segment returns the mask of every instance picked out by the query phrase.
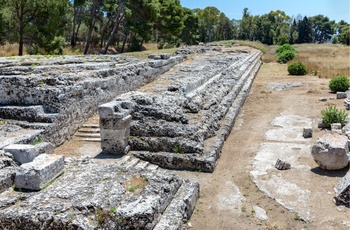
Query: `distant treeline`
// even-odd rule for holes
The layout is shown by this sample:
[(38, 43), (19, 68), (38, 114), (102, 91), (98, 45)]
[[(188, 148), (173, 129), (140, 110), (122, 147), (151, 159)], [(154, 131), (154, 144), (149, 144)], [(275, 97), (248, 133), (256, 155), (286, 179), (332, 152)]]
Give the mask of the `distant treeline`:
[(299, 16), (293, 18), (278, 10), (259, 16), (252, 16), (246, 7), (240, 20), (231, 19), (214, 7), (207, 7), (203, 9), (190, 9), (182, 7), (179, 0), (0, 0), (0, 44), (19, 43), (19, 55), (23, 54), (24, 48), (29, 54), (62, 53), (65, 45), (84, 47), (84, 54), (88, 53), (90, 47), (99, 48), (103, 54), (111, 47), (115, 48), (118, 52), (135, 51), (141, 50), (144, 42), (153, 42), (158, 44), (158, 48), (166, 48), (175, 47), (185, 44), (189, 45), (201, 42), (207, 42), (236, 39), (259, 41), (266, 44), (299, 43), (322, 43), (331, 41), (335, 43), (341, 43), (349, 45), (350, 38), (350, 25), (343, 20), (337, 23), (322, 15), (317, 15), (313, 17)]

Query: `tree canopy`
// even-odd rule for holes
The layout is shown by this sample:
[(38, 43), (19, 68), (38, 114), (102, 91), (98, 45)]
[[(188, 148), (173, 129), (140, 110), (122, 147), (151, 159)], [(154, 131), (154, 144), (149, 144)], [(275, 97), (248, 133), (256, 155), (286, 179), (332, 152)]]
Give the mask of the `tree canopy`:
[(0, 12), (0, 45), (7, 43), (19, 43), (18, 55), (23, 55), (25, 48), (28, 54), (42, 53), (55, 53), (59, 54), (63, 52), (62, 47), (66, 45), (83, 48), (86, 55), (92, 47), (100, 49), (100, 53), (106, 53), (112, 48), (120, 52), (138, 50), (142, 50), (143, 44), (150, 41), (158, 44), (158, 48), (178, 46), (182, 44), (188, 45), (211, 41), (238, 39), (257, 41), (270, 45), (274, 44), (295, 43), (323, 43), (328, 42), (332, 39), (337, 42), (349, 45), (350, 24), (343, 20), (338, 23), (321, 14), (310, 17), (305, 16), (289, 17), (284, 11), (278, 10), (261, 15), (252, 15), (248, 8), (244, 8), (240, 19), (230, 19), (222, 12), (214, 6), (209, 6), (202, 9), (190, 9), (182, 7), (179, 0), (0, 0), (1, 5)]

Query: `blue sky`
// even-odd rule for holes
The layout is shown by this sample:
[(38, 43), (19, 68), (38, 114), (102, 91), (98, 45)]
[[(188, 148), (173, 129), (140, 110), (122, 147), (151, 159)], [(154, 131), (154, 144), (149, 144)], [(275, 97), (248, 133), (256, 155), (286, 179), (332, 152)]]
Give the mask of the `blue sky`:
[(241, 19), (243, 10), (246, 6), (249, 10), (248, 11), (253, 15), (260, 15), (269, 13), (272, 10), (283, 10), (287, 15), (296, 17), (299, 14), (310, 17), (319, 14), (327, 16), (332, 20), (338, 22), (342, 19), (350, 23), (350, 0), (279, 0), (180, 0), (182, 6), (192, 9), (197, 8), (203, 9), (208, 6), (213, 6), (217, 8), (222, 12), (224, 12), (227, 17), (231, 19)]

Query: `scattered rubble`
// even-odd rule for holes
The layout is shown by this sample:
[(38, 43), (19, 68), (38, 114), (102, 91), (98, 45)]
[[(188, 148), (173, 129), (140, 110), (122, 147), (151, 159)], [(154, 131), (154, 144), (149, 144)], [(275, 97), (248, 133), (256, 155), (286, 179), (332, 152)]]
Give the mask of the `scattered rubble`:
[(268, 215), (267, 217), (266, 211), (258, 206), (253, 206), (253, 211), (254, 209), (256, 218), (260, 219), (258, 220), (267, 221), (268, 219)]
[(336, 200), (346, 204), (350, 204), (350, 172), (345, 175), (334, 188), (334, 189), (336, 193)]
[(312, 136), (312, 127), (304, 127), (303, 130), (303, 137), (306, 138), (311, 138)]
[(281, 170), (287, 170), (291, 168), (291, 164), (283, 161), (279, 159), (276, 161), (275, 167), (276, 169)]

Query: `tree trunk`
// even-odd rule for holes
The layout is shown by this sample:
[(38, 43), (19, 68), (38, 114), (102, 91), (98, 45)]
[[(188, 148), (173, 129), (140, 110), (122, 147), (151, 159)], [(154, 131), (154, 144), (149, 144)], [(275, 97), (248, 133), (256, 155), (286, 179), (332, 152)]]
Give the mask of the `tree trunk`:
[(123, 41), (122, 50), (121, 48), (121, 53), (124, 53), (125, 46), (127, 41), (128, 33), (129, 32), (125, 31), (125, 36)]
[(93, 29), (96, 21), (96, 10), (97, 4), (96, 0), (94, 0), (92, 7), (91, 12), (92, 21), (89, 27), (88, 33), (86, 41), (86, 45), (84, 51), (84, 55), (86, 55), (87, 54), (89, 49), (90, 43), (91, 38)]
[(112, 18), (113, 17), (109, 17), (109, 18), (106, 24), (103, 29), (100, 43), (100, 47), (102, 50), (104, 40), (107, 30), (109, 24)]
[(103, 54), (106, 54), (109, 46), (112, 41), (113, 38), (115, 33), (118, 29), (121, 21), (123, 20), (123, 16), (121, 16), (121, 14), (124, 9), (124, 4), (126, 0), (120, 0), (119, 2), (119, 6), (116, 12), (115, 17), (116, 15), (116, 20), (115, 24), (111, 33), (104, 49)]
[(73, 25), (71, 40), (71, 47), (74, 48), (76, 44), (75, 34), (76, 22), (76, 16), (77, 12), (75, 7), (74, 9), (74, 12)]
[(20, 25), (19, 38), (20, 36), (19, 41), (19, 50), (18, 55), (21, 56), (23, 55), (24, 37), (23, 39), (24, 36), (23, 31), (22, 25), (21, 27)]

